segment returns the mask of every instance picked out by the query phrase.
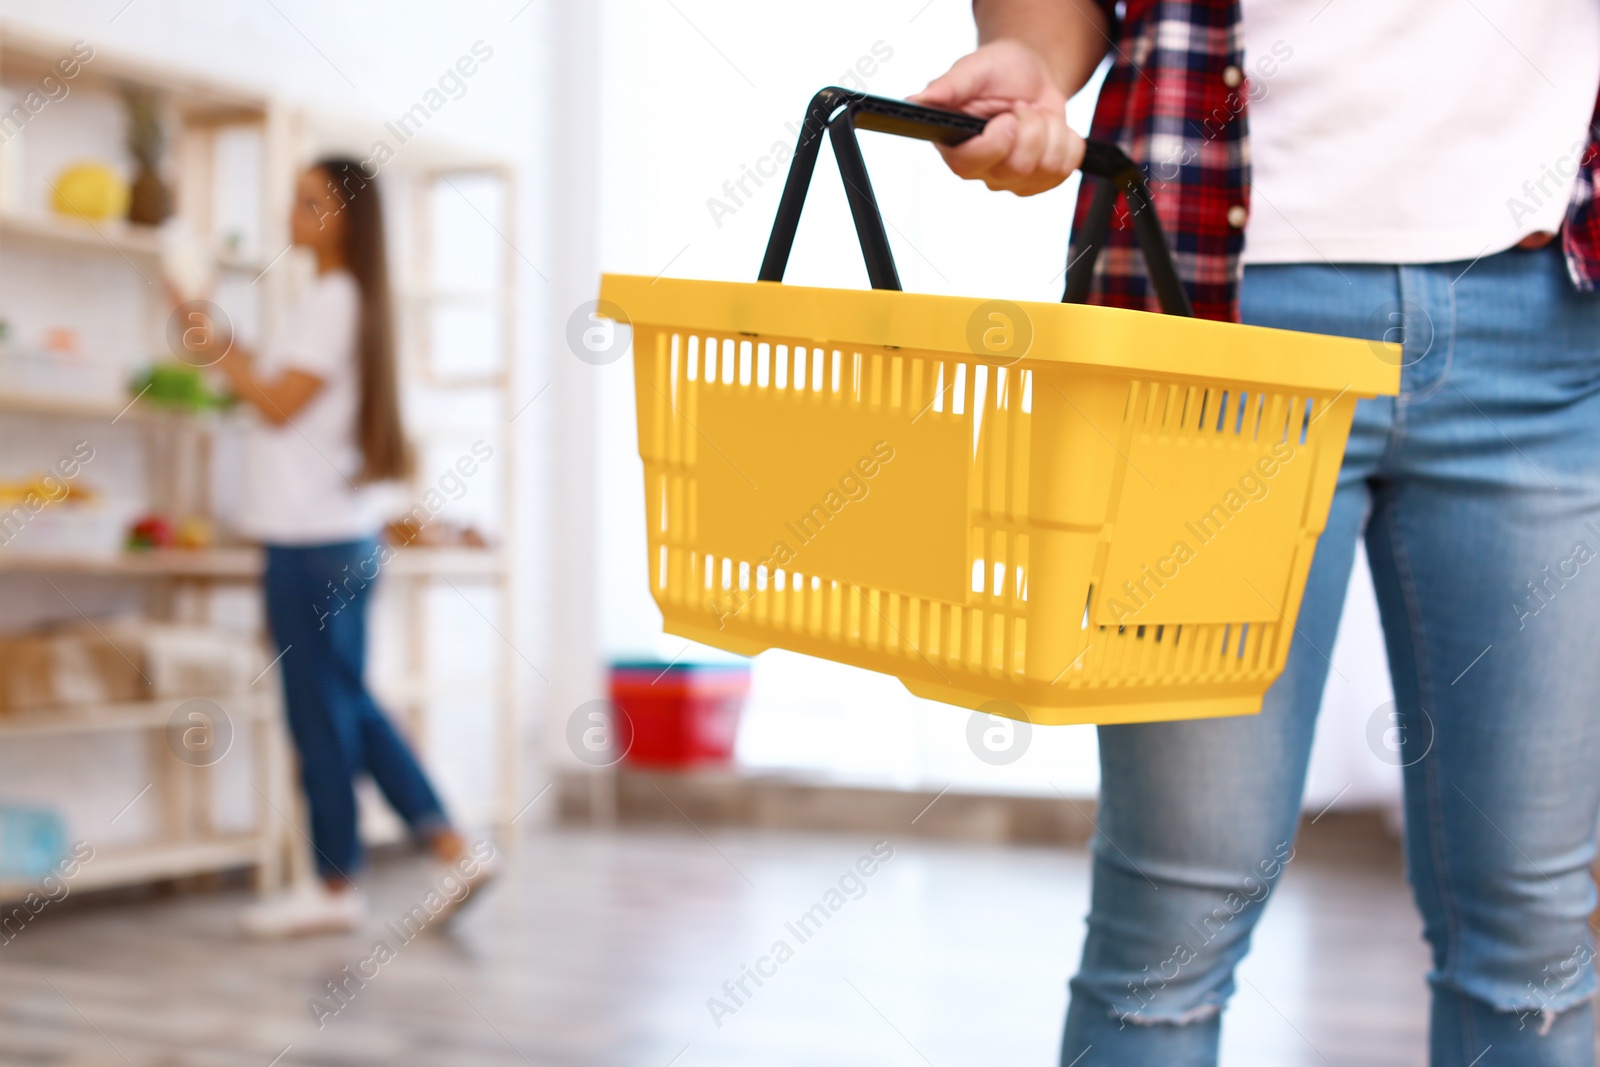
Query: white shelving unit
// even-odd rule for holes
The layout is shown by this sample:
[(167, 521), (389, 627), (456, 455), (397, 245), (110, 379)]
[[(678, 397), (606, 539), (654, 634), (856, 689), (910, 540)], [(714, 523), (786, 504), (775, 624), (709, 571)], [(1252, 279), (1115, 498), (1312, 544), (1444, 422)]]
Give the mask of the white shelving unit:
[[(133, 85), (160, 93), (169, 143), (167, 180), (177, 191), (177, 210), (195, 234), (220, 251), (207, 214), (211, 173), (198, 165), (222, 130), (257, 138), (263, 149), (256, 173), (264, 240), (279, 238), (283, 226), (271, 226), (274, 206), (287, 203), (289, 170), (283, 153), (286, 112), (266, 96), (96, 51), (70, 80), (70, 92), (35, 115), (4, 146), (12, 194), (0, 210), (0, 309), (9, 326), (47, 314), (85, 340), (82, 356), (112, 388), (86, 394), (0, 378), (0, 425), (8, 424), (12, 440), (81, 438), (94, 444), (102, 468), (140, 453), (120, 470), (143, 468), (145, 505), (173, 504), (178, 483), (203, 481), (217, 421), (131, 407), (115, 388), (137, 364), (163, 349), (166, 296), (161, 281), (162, 234), (152, 227), (63, 217), (50, 212), (47, 196), (64, 152), (121, 163), (125, 145), (107, 133), (120, 115), (122, 89)], [(143, 820), (151, 832), (134, 841), (98, 842), (93, 828), (74, 828), (97, 852), (73, 880), (84, 889), (251, 867), (262, 889), (281, 883), (293, 830), (285, 818), (294, 805), (276, 687), (269, 676), (245, 693), (193, 693), (128, 703), (72, 706), (0, 715), (0, 742), (13, 752), (52, 736), (126, 735), (123, 751), (142, 764), (155, 817)], [(199, 553), (179, 567), (157, 557), (50, 554), (0, 547), (0, 590), (28, 575), (57, 580), (138, 579), (135, 599), (149, 618), (206, 623), (214, 589), (255, 580), (246, 570)], [(224, 706), (236, 736), (248, 735), (248, 758), (231, 753), (209, 767), (179, 760), (170, 743), (170, 717), (186, 700), (198, 698)], [(47, 39), (0, 25), (0, 85), (24, 93), (73, 50), (73, 41)], [(215, 807), (217, 778), (248, 777), (255, 809), (248, 828), (220, 824)], [(261, 277), (256, 292), (263, 326), (283, 302), (285, 278)], [(215, 254), (213, 267), (221, 276), (241, 257)], [(0, 883), (0, 899), (20, 895), (30, 887)], [(11, 333), (6, 342), (15, 348), (32, 347), (34, 338)], [(182, 506), (204, 513), (203, 487)], [(75, 617), (53, 603), (55, 617)]]
[[(446, 403), (454, 390), (472, 389), (494, 417), (469, 429), (494, 443), (501, 505), (490, 548), (402, 548), (385, 570), (389, 606), (402, 612), (403, 676), (373, 678), (415, 740), (428, 737), (441, 692), (459, 700), (466, 688), (491, 709), (495, 787), (492, 802), (461, 814), (470, 822), (505, 828), (515, 813), (520, 704), (515, 666), (508, 495), (516, 472), (509, 435), (512, 253), (506, 248), (496, 283), (450, 295), (485, 302), (498, 316), (488, 372), (462, 377), (440, 372), (432, 355), (432, 324), (417, 279), (431, 276), (437, 222), (429, 208), (430, 191), (453, 176), (492, 176), (505, 190), (501, 204), (508, 219), (512, 184), (498, 161), (420, 141), (385, 179), (396, 240), (392, 242), (407, 413)], [(296, 170), (326, 150), (371, 144), (359, 122), (334, 132), (266, 95), (99, 52), (72, 82), (73, 109), (40, 112), (23, 132), (26, 166), (52, 122), (70, 123), (98, 99), (103, 112), (130, 83), (160, 92), (167, 115), (170, 173), (181, 223), (209, 249), (218, 297), (250, 344), (268, 335), (288, 305), (296, 279), (287, 248), (287, 217)], [(138, 738), (160, 810), (149, 839), (101, 849), (73, 883), (81, 887), (117, 885), (251, 866), (260, 888), (275, 886), (306, 865), (279, 697), (269, 678), (248, 695), (190, 694), (224, 703), (237, 731), (249, 731), (251, 759), (195, 768), (174, 757), (167, 743), (168, 719), (181, 699), (75, 707), (0, 716), (0, 746), (56, 735), (127, 734)], [(7, 306), (5, 272), (66, 278), (55, 288), (105, 339), (140, 361), (165, 350), (166, 297), (159, 282), (163, 237), (152, 228), (54, 217), (42, 201), (0, 206), (0, 319), (32, 312)], [(120, 397), (17, 388), (0, 379), (0, 429), (21, 437), (82, 436), (142, 454), (147, 504), (207, 515), (216, 436), (229, 417), (172, 415)], [(0, 548), (0, 601), (10, 583), (47, 579), (136, 589), (149, 617), (206, 623), (216, 594), (258, 586), (263, 556), (255, 547), (88, 554)], [(495, 674), (469, 687), (441, 684), (430, 661), (429, 590), (446, 583), (462, 590), (489, 588), (499, 599), (489, 612), (474, 609), (505, 644)], [(0, 86), (27, 88), (73, 45), (14, 31), (0, 23)], [(253, 217), (237, 231), (219, 229), (219, 202), (238, 190), (219, 186), (219, 159), (245, 142), (254, 171)], [(215, 774), (248, 774), (257, 797), (249, 830), (220, 829), (212, 811)], [(419, 452), (452, 431), (412, 418)], [(98, 149), (108, 161), (121, 158), (120, 140)], [(423, 493), (430, 477), (425, 465), (410, 492)], [(27, 888), (0, 883), (0, 900)], [(41, 179), (33, 173), (22, 186), (37, 191)], [(106, 296), (108, 277), (124, 296)]]
[[(187, 698), (57, 708), (0, 717), (0, 742), (64, 734), (80, 736), (96, 733), (137, 732), (148, 734), (150, 762), (161, 769), (151, 784), (162, 809), (161, 828), (155, 838), (136, 844), (96, 849), (96, 855), (72, 880), (75, 888), (90, 889), (253, 866), (259, 888), (267, 888), (281, 883), (285, 860), (283, 836), (264, 824), (244, 833), (222, 831), (211, 822), (208, 798), (215, 768), (189, 765), (176, 760), (164, 745), (172, 714)], [(272, 810), (292, 811), (292, 799), (284, 786), (287, 776), (277, 694), (270, 688), (263, 695), (225, 696), (234, 730), (251, 732), (252, 775), (261, 785), (270, 817), (282, 821)], [(0, 882), (0, 900), (19, 899), (34, 887), (30, 884)]]

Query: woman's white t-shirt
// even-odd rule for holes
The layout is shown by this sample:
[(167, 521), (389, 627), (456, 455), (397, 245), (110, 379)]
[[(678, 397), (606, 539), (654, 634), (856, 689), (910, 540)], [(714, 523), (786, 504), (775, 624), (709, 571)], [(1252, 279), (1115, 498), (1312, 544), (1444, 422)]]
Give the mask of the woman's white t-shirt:
[(1325, 262), (1411, 263), (1465, 260), (1502, 251), (1534, 232), (1555, 232), (1563, 221), (1600, 85), (1600, 0), (1243, 0), (1252, 185), (1244, 255), (1246, 263)]
[(364, 461), (356, 437), (360, 381), (357, 349), (361, 304), (359, 285), (350, 273), (338, 269), (319, 275), (293, 307), (279, 336), (261, 352), (255, 373), (268, 380), (292, 369), (320, 378), (322, 386), (289, 422), (273, 426), (252, 409), (246, 433), (240, 525), (244, 533), (268, 543), (295, 545), (343, 542), (375, 536), (381, 526), (380, 501), (371, 487), (355, 483)]

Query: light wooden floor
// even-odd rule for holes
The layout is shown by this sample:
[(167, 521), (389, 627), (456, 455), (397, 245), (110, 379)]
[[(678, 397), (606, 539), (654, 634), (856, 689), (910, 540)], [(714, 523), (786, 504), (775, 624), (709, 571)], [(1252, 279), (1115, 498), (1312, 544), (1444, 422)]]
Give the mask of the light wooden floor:
[[(504, 880), (448, 933), (413, 939), (319, 1031), (307, 1003), (329, 979), (370, 953), (384, 926), (426, 890), (426, 867), (408, 860), (382, 865), (372, 877), (374, 922), (365, 936), (273, 945), (243, 944), (230, 931), (243, 894), (223, 893), (46, 912), (0, 952), (0, 1064), (72, 1067), (245, 1067), (380, 1064), (390, 1067), (598, 1065), (622, 1067), (930, 1067), (1053, 1065), (1067, 977), (1077, 957), (1087, 893), (1083, 852), (897, 840), (894, 857), (804, 945), (785, 929), (870, 848), (871, 837), (711, 830), (709, 838), (684, 828), (540, 831), (521, 845)], [(1224, 1029), (1228, 1065), (1399, 1067), (1424, 1063), (1425, 955), (1395, 857), (1318, 857), (1309, 851), (1292, 865), (1258, 933)], [(718, 1029), (705, 1003), (782, 938), (796, 952)]]

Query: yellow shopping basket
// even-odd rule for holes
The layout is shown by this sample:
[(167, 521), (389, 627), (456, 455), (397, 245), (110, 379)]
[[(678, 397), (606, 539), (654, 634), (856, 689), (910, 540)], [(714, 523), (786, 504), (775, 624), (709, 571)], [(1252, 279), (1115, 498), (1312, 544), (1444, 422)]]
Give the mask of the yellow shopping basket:
[[(650, 583), (669, 632), (746, 655), (777, 646), (894, 675), (917, 695), (1039, 723), (1128, 722), (1254, 713), (1284, 665), (1317, 536), (1324, 526), (1357, 399), (1398, 391), (1396, 346), (1193, 319), (1139, 171), (1116, 147), (1091, 142), (1083, 170), (1101, 180), (1081, 257), (1069, 273), (1067, 299), (1081, 299), (1118, 190), (1125, 194), (1163, 315), (1070, 303), (1020, 303), (902, 293), (854, 131), (857, 127), (952, 144), (980, 132), (984, 120), (832, 88), (814, 98), (792, 163), (759, 282), (748, 284), (605, 275), (599, 313), (632, 325), (639, 445), (644, 464)], [(866, 292), (780, 285), (824, 130), (830, 133), (874, 289)]]

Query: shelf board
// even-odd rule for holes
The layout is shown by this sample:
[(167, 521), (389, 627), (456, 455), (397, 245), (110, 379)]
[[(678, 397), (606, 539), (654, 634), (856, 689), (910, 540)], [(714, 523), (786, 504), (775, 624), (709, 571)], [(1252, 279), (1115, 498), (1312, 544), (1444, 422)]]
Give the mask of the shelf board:
[(0, 239), (13, 239), (51, 244), (62, 247), (114, 252), (130, 259), (155, 260), (161, 256), (161, 239), (157, 229), (119, 222), (99, 223), (65, 217), (0, 213)]
[[(0, 214), (0, 238), (105, 252), (117, 252), (129, 258), (154, 263), (162, 256), (162, 238), (157, 228), (133, 225), (122, 221), (92, 222), (65, 216), (25, 214), (6, 212)], [(212, 253), (211, 260), (216, 269), (260, 274), (273, 262), (257, 255), (244, 255), (223, 249)]]
[[(164, 577), (247, 581), (259, 578), (263, 568), (263, 552), (250, 546), (209, 549), (161, 549), (125, 552), (111, 556), (10, 553), (0, 550), (0, 573), (82, 574), (119, 577)], [(382, 570), (401, 577), (437, 577), (492, 578), (501, 576), (503, 568), (502, 554), (492, 549), (443, 548), (401, 548)]]
[(496, 548), (401, 548), (396, 550), (394, 559), (384, 569), (400, 576), (423, 577), (497, 578), (502, 575), (504, 568), (503, 556)]
[[(92, 62), (85, 62), (72, 84), (74, 92), (92, 91), (116, 94), (129, 82), (159, 89), (191, 122), (200, 119), (218, 122), (261, 121), (271, 104), (267, 93), (238, 83), (219, 81), (210, 74), (183, 64), (115, 50), (96, 41)], [(5, 69), (7, 81), (34, 82), (53, 71), (57, 61), (73, 52), (73, 38), (40, 32), (7, 23), (0, 37), (0, 66)]]
[[(111, 420), (117, 418), (130, 403), (127, 398), (109, 399), (86, 398), (64, 394), (16, 392), (0, 390), (0, 411), (27, 414)], [(132, 418), (136, 412), (130, 409), (124, 418)]]
[(220, 270), (248, 273), (254, 276), (258, 276), (280, 260), (282, 254), (272, 259), (263, 258), (257, 255), (245, 255), (225, 250), (217, 252), (214, 257), (215, 266)]
[(189, 700), (202, 699), (218, 704), (233, 720), (247, 722), (276, 714), (277, 706), (276, 693), (268, 690), (226, 694), (199, 694), (187, 697), (105, 704), (73, 705), (9, 714), (0, 713), (0, 738), (66, 733), (103, 732), (163, 728), (177, 707)]
[[(67, 882), (73, 890), (87, 890), (257, 865), (261, 858), (263, 841), (255, 834), (240, 834), (217, 838), (182, 841), (163, 841), (125, 845), (97, 850), (93, 858), (80, 866), (77, 874)], [(0, 882), (0, 901), (11, 902), (25, 899), (29, 893), (38, 891), (37, 882)]]
[(0, 552), (0, 572), (79, 574), (136, 577), (179, 577), (253, 580), (260, 575), (262, 567), (261, 552), (252, 548), (223, 548), (204, 550), (167, 549), (123, 552), (113, 555), (59, 555)]
[(229, 417), (232, 412), (212, 410), (193, 411), (158, 405), (129, 396), (109, 398), (83, 397), (56, 392), (10, 390), (0, 387), (0, 413), (8, 413), (54, 417), (100, 419), (109, 421), (146, 423), (180, 419), (209, 424)]

